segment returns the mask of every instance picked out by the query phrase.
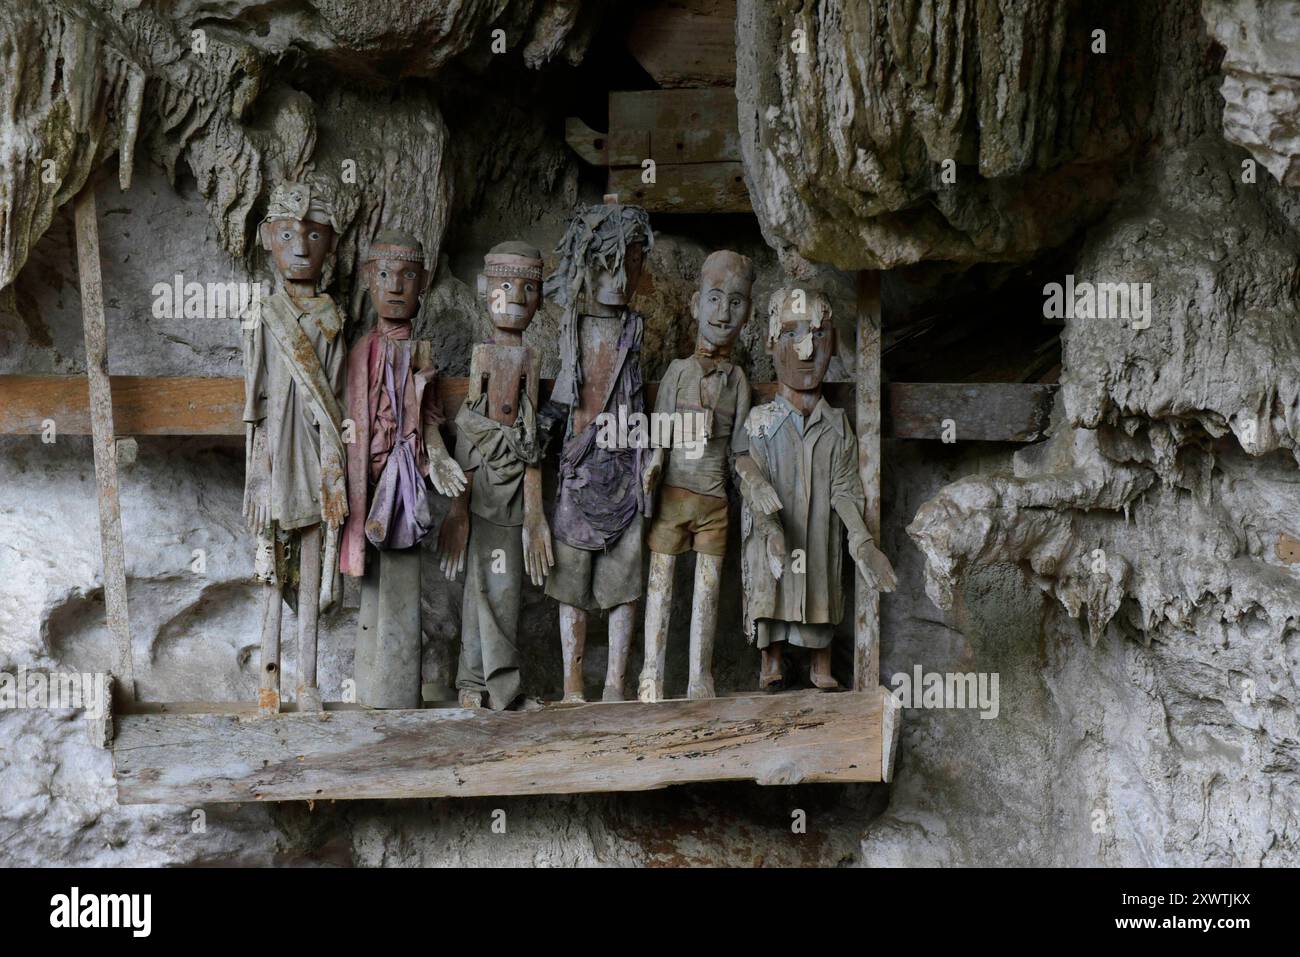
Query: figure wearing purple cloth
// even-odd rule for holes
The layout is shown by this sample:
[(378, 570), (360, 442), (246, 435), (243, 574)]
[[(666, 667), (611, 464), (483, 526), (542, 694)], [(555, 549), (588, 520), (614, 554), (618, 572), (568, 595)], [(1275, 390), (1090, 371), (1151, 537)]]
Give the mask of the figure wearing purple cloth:
[(628, 307), (654, 239), (644, 208), (612, 202), (580, 209), (570, 222), (560, 246), (557, 270), (547, 281), (547, 293), (565, 308), (561, 332), (561, 371), (543, 419), (564, 422), (564, 441), (560, 457), (558, 498), (551, 524), (555, 540), (555, 566), (546, 582), (546, 594), (559, 602), (565, 702), (584, 702), (582, 664), (589, 610), (609, 611), (609, 651), (603, 701), (624, 701), (624, 676), (642, 584), (642, 519), (648, 505), (641, 481), (648, 450), (600, 441), (600, 414), (629, 416), (645, 412), (640, 361), (643, 318)]

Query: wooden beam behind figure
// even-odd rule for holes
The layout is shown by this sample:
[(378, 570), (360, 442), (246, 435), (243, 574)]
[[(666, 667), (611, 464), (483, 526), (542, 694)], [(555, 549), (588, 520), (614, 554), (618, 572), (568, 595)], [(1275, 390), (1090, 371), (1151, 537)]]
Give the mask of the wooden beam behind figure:
[[(958, 441), (977, 440), (1031, 443), (1044, 437), (1056, 385), (1004, 383), (890, 383), (882, 424), (886, 438), (942, 440), (944, 419), (955, 419)], [(118, 435), (152, 435), (243, 436), (243, 378), (110, 376), (115, 430)], [(53, 421), (60, 435), (89, 435), (93, 431), (83, 376), (35, 375), (0, 375), (0, 434), (40, 435), (47, 419)], [(444, 413), (451, 422), (466, 393), (468, 379), (442, 376), (437, 383)], [(856, 420), (856, 385), (851, 382), (826, 383), (825, 394), (829, 404), (846, 410)], [(775, 383), (753, 383), (754, 404), (772, 400)], [(647, 383), (647, 404), (652, 408), (658, 383)], [(548, 396), (554, 380), (542, 380), (542, 398)]]
[(85, 339), (89, 414), (93, 442), (103, 564), (105, 601), (108, 627), (115, 649), (114, 673), (122, 699), (130, 701), (134, 696), (133, 666), (127, 602), (125, 562), (118, 487), (112, 392), (107, 369), (107, 344), (94, 187), (92, 182), (87, 184), (74, 200), (74, 217), (79, 277)]
[[(877, 547), (881, 547), (880, 489), (881, 485), (881, 415), (882, 391), (881, 355), (881, 276), (877, 270), (862, 270), (857, 277), (856, 410), (856, 430), (858, 442), (859, 471), (864, 491), (864, 516), (866, 525)], [(853, 687), (860, 692), (879, 685), (879, 592), (867, 585), (860, 575), (855, 574), (854, 664)]]
[(883, 777), (882, 717), (884, 689), (873, 687), (865, 692), (760, 694), (691, 701), (596, 703), (517, 713), (444, 709), (388, 711), (354, 710), (260, 716), (229, 714), (119, 714), (113, 751), (119, 803), (197, 804), (247, 801), (380, 799), (651, 790), (677, 784), (742, 779), (770, 785), (827, 782), (878, 782)]
[(891, 383), (888, 387), (889, 419), (894, 437), (955, 441), (1036, 442), (1046, 437), (1057, 385), (1012, 383), (935, 383), (919, 384)]

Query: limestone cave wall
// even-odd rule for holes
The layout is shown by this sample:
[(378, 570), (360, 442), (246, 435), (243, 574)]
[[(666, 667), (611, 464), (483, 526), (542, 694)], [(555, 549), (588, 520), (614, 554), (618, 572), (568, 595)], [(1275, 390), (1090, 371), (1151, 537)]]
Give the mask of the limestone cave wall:
[[(754, 216), (655, 216), (657, 244), (637, 302), (648, 317), (646, 376), (691, 346), (688, 298), (706, 252), (728, 246), (755, 257), (759, 301), (789, 277), (829, 288), (845, 340), (831, 375), (852, 378), (853, 269), (884, 269), (885, 331), (922, 317), (940, 329), (969, 325), (1016, 357), (1026, 309), (1035, 327), (1045, 281), (1151, 283), (1151, 324), (1082, 318), (1063, 321), (1051, 437), (1033, 446), (884, 442), (883, 547), (899, 571), (899, 589), (882, 599), (882, 677), (924, 670), (998, 674), (999, 714), (908, 708), (892, 786), (706, 786), (635, 795), (209, 808), (200, 833), (190, 808), (117, 806), (108, 755), (90, 746), (82, 720), (53, 711), (0, 712), (0, 858), (9, 863), (140, 864), (1296, 864), (1300, 859), (1300, 302), (1300, 5), (1289, 0), (1157, 0), (1135, 5), (1063, 0), (738, 0), (736, 110)], [(239, 375), (237, 324), (155, 317), (150, 289), (177, 274), (207, 282), (268, 277), (252, 231), (272, 183), (284, 176), (336, 176), (352, 162), (333, 288), (363, 329), (367, 305), (355, 279), (359, 252), (379, 227), (402, 227), (422, 236), (437, 272), (418, 321), (448, 374), (462, 374), (487, 325), (472, 288), (484, 250), (509, 237), (552, 250), (575, 201), (599, 199), (601, 179), (564, 145), (565, 115), (599, 116), (607, 89), (648, 84), (621, 49), (618, 12), (579, 0), (452, 0), (442, 3), (0, 0), (0, 374), (85, 371), (69, 199), (90, 181), (98, 191), (111, 372), (141, 375)], [(252, 544), (240, 518), (241, 442), (140, 438), (120, 475), (139, 691), (151, 699), (253, 699), (258, 680)], [(109, 662), (90, 440), (0, 437), (0, 669), (100, 670)], [(462, 585), (444, 582), (431, 556), (424, 569), (425, 681), (451, 688)], [(530, 586), (523, 613), (529, 692), (553, 697), (561, 684), (554, 607)], [(330, 698), (350, 673), (357, 596), (322, 624), (321, 688)], [(758, 666), (739, 634), (739, 599), (727, 593), (716, 657), (722, 687), (750, 687)], [(680, 566), (668, 691), (684, 689), (690, 562)], [(756, 381), (772, 378), (756, 317), (737, 354)], [(527, 335), (553, 374), (558, 313), (549, 306)], [(910, 377), (941, 380), (952, 358), (938, 352), (906, 357)], [(586, 658), (592, 678), (605, 669), (599, 633)], [(509, 838), (490, 832), (495, 807), (507, 809)], [(808, 811), (808, 834), (790, 833), (792, 809)], [(884, 362), (904, 373), (902, 346)], [(738, 578), (735, 541), (724, 574)]]

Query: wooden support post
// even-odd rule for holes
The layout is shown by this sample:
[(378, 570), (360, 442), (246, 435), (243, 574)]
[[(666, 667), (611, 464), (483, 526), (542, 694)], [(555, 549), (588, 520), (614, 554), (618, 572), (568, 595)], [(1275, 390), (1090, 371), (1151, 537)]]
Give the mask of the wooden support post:
[(74, 201), (74, 217), (86, 352), (86, 361), (104, 572), (104, 588), (108, 627), (116, 649), (113, 673), (117, 690), (125, 701), (133, 700), (135, 694), (127, 599), (124, 551), (118, 488), (116, 450), (111, 392), (107, 369), (107, 347), (96, 211), (93, 183), (87, 183)]
[(263, 608), (261, 632), (260, 674), (258, 704), (260, 713), (265, 714), (279, 713), (281, 706), (281, 664), (280, 641), (283, 601), (278, 586), (268, 584), (261, 587)]
[[(881, 470), (880, 444), (882, 387), (881, 358), (881, 279), (879, 271), (863, 270), (858, 273), (857, 290), (856, 401), (856, 427), (859, 450), (859, 471), (865, 494), (864, 518), (875, 544), (880, 545), (880, 492)], [(855, 585), (855, 603), (854, 690), (867, 691), (879, 685), (879, 594), (857, 574)]]

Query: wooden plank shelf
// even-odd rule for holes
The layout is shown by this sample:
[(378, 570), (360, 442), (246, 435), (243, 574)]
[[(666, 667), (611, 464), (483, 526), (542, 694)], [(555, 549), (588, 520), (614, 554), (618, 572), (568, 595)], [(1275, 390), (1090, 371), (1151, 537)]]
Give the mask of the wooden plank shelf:
[[(1014, 383), (892, 383), (888, 385), (883, 434), (898, 439), (941, 440), (945, 418), (956, 421), (957, 440), (1032, 442), (1044, 438), (1056, 385)], [(115, 433), (120, 436), (151, 435), (243, 436), (243, 379), (232, 378), (110, 376)], [(91, 429), (86, 380), (83, 376), (0, 375), (0, 434), (41, 435), (46, 419), (53, 421), (60, 435), (90, 435)], [(439, 398), (448, 421), (453, 419), (466, 394), (468, 379), (442, 376), (438, 382)], [(826, 385), (827, 401), (855, 415), (854, 383), (840, 382)], [(775, 392), (775, 383), (756, 383), (753, 387), (753, 401), (768, 402)], [(658, 383), (647, 384), (648, 402), (652, 408)], [(542, 397), (548, 396), (553, 380), (543, 380)]]
[(898, 738), (898, 703), (886, 689), (855, 692), (796, 691), (773, 695), (753, 694), (694, 701), (555, 704), (524, 712), (471, 711), (459, 708), (383, 711), (352, 708), (259, 716), (254, 708), (214, 713), (215, 705), (146, 707), (116, 712), (112, 749), (119, 804), (197, 804), (258, 801), (385, 799), (640, 791), (707, 781), (752, 781), (765, 785), (830, 782), (861, 783), (889, 781)]

